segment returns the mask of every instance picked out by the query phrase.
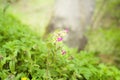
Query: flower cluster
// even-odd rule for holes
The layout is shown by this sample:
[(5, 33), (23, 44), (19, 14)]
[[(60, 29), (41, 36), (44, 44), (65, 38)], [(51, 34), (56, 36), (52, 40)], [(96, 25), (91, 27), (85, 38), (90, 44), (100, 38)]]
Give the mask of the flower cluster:
[[(66, 54), (66, 51), (62, 48), (64, 47), (60, 45), (60, 42), (63, 42), (63, 38), (67, 35), (68, 31), (68, 29), (67, 29), (60, 31), (56, 32), (52, 35), (55, 35), (53, 37), (54, 43), (57, 47), (58, 46), (62, 49), (61, 50), (62, 55)], [(56, 45), (56, 44), (57, 44), (57, 45)]]

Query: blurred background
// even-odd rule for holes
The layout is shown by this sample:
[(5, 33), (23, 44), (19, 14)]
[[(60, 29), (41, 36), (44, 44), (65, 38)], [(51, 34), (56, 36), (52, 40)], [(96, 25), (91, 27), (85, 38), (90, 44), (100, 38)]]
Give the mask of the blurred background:
[[(96, 53), (96, 56), (100, 57), (102, 62), (103, 62), (109, 65), (110, 64), (116, 65), (119, 69), (120, 67), (120, 0), (0, 0), (0, 8), (2, 8), (5, 13), (7, 12), (14, 15), (17, 18), (23, 23), (31, 26), (29, 27), (34, 30), (36, 32), (41, 36), (43, 36), (47, 30), (50, 33), (49, 28), (54, 29), (50, 26), (58, 27), (57, 28), (62, 26), (62, 28), (66, 28), (65, 27), (69, 28), (70, 32), (74, 32), (69, 36), (73, 36), (74, 40), (76, 38), (81, 38), (81, 37), (77, 37), (81, 35), (82, 37), (83, 38), (84, 34), (87, 39), (87, 44), (86, 42), (84, 43), (85, 39), (80, 39), (83, 44), (81, 44), (85, 51), (93, 52)], [(73, 42), (73, 39), (69, 39), (69, 40)], [(77, 34), (72, 34), (75, 33)], [(74, 45), (77, 43), (73, 44)]]

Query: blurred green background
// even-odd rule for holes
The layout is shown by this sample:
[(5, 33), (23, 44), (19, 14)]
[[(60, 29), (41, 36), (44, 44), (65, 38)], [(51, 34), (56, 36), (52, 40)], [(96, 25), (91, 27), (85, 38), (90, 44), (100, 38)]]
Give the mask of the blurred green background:
[(46, 0), (48, 1), (44, 0), (10, 0), (11, 1), (11, 3), (7, 2), (10, 1), (8, 0), (0, 0), (1, 1), (0, 4), (1, 8), (3, 9), (7, 7), (6, 11), (14, 15), (15, 16), (25, 24), (30, 25), (33, 30), (34, 30), (41, 35), (43, 35), (45, 27), (48, 25), (49, 21), (51, 18), (53, 12), (53, 8), (54, 0)]

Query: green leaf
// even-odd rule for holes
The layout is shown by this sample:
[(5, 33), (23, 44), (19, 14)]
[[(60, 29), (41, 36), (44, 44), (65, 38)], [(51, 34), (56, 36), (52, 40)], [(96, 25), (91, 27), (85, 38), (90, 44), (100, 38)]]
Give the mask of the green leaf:
[(15, 61), (10, 61), (9, 64), (10, 71), (13, 73), (15, 72)]

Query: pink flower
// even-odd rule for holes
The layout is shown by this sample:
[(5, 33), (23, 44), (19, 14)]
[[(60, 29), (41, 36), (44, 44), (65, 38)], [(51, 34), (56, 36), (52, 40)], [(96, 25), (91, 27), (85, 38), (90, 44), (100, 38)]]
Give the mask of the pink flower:
[(62, 55), (66, 54), (66, 51), (64, 50), (62, 50)]
[(63, 40), (63, 38), (62, 37), (58, 37), (57, 40), (59, 42)]
[(68, 33), (68, 28), (67, 29), (66, 27), (65, 32)]

